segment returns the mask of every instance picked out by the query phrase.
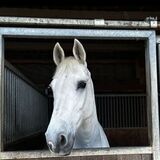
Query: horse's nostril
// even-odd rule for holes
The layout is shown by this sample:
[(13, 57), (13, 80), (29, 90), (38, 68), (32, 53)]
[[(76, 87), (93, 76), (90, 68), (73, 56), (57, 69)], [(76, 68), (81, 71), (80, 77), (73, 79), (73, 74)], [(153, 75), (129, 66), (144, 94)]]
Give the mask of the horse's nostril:
[(53, 151), (54, 147), (53, 143), (52, 142), (48, 142), (48, 146), (51, 151)]
[(64, 135), (60, 135), (60, 142), (61, 146), (64, 146), (65, 145), (67, 141), (65, 136)]

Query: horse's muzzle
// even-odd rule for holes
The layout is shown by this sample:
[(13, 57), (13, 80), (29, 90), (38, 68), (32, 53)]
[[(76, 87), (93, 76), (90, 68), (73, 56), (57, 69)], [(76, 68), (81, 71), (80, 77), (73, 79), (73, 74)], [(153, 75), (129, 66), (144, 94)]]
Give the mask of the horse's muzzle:
[(49, 137), (47, 133), (46, 134), (46, 139), (48, 147), (51, 152), (58, 153), (60, 155), (68, 155), (70, 154), (73, 147), (75, 137), (74, 139), (74, 136), (71, 134), (66, 135), (63, 133), (64, 134), (60, 133), (59, 133), (55, 136), (54, 136), (55, 138), (54, 139), (50, 138)]

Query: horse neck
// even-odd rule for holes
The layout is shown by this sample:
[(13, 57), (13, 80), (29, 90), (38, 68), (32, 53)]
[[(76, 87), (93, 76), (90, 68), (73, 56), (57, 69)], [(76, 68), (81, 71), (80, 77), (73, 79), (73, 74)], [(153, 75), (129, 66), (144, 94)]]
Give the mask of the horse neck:
[(86, 115), (88, 115), (87, 119), (86, 119), (87, 121), (85, 122), (89, 121), (89, 123), (92, 121), (96, 122), (98, 121), (97, 118), (96, 104), (95, 101), (94, 89), (92, 80), (90, 78), (90, 81), (87, 94), (86, 97), (86, 103), (84, 105), (86, 106), (84, 106), (86, 113)]
[(83, 122), (79, 128), (77, 133), (75, 141), (74, 148), (94, 148), (105, 147), (109, 147), (109, 144), (104, 132), (98, 121), (97, 117), (96, 108), (95, 98), (94, 94), (94, 90), (93, 85), (91, 80), (90, 87), (90, 91), (88, 95), (90, 96), (88, 97), (87, 95), (87, 100), (85, 104), (86, 106), (84, 107), (88, 108), (86, 112), (90, 110), (92, 107), (92, 112), (89, 113), (91, 113)]

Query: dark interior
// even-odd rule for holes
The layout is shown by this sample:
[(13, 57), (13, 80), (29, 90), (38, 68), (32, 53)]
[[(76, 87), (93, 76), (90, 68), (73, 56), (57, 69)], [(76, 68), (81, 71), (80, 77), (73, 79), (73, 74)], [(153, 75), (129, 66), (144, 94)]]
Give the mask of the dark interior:
[[(85, 48), (87, 55), (87, 61), (88, 67), (91, 73), (95, 88), (96, 93), (134, 93), (145, 93), (145, 56), (144, 58), (145, 45), (143, 41), (134, 41), (105, 40), (88, 40), (80, 39)], [(32, 81), (33, 81), (43, 92), (50, 82), (54, 73), (55, 67), (52, 54), (55, 43), (59, 42), (64, 49), (66, 56), (72, 56), (73, 39), (29, 39), (7, 38), (5, 42), (5, 58), (12, 64), (17, 68), (27, 77)]]
[[(129, 98), (123, 102), (118, 98), (112, 103), (115, 96), (135, 95), (145, 95), (146, 91), (145, 61), (145, 45), (144, 41), (120, 40), (99, 40), (79, 39), (85, 48), (87, 55), (87, 62), (93, 81), (95, 89), (95, 95), (108, 95), (113, 97), (107, 101), (111, 106), (111, 103), (115, 109), (122, 110), (117, 105), (123, 105), (123, 103), (127, 106), (131, 102)], [(46, 95), (46, 90), (51, 80), (55, 70), (52, 54), (53, 48), (56, 42), (59, 42), (65, 51), (66, 56), (72, 56), (73, 39), (44, 39), (22, 38), (5, 38), (5, 59), (9, 62), (28, 78), (31, 81)], [(129, 124), (130, 126), (124, 123), (115, 126), (104, 122), (107, 114), (104, 110), (101, 114), (98, 106), (102, 104), (97, 97), (97, 107), (99, 120), (107, 134), (111, 146), (144, 146), (149, 144), (148, 140), (147, 123), (145, 122), (141, 125), (136, 125), (140, 122), (133, 121), (133, 124)], [(7, 150), (15, 150), (42, 149), (46, 147), (43, 133), (40, 135), (35, 135), (35, 137), (29, 137), (13, 144), (8, 145)], [(127, 110), (131, 115), (142, 117), (146, 120), (146, 101), (144, 97), (144, 111), (136, 115), (138, 113), (134, 110), (131, 111)], [(112, 118), (115, 124), (119, 123), (118, 118), (118, 114), (111, 109), (107, 109), (112, 113), (108, 116)], [(49, 114), (51, 115), (53, 107), (52, 104), (52, 96), (50, 93), (49, 104), (50, 102)], [(140, 105), (137, 97), (136, 106)], [(118, 104), (113, 104), (115, 101)], [(123, 111), (121, 115), (123, 116)]]

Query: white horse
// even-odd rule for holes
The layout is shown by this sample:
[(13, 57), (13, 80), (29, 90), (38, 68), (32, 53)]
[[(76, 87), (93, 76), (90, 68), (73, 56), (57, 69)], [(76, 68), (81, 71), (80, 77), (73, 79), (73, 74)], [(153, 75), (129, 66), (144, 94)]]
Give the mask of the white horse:
[(54, 99), (54, 108), (49, 125), (45, 134), (47, 143), (49, 148), (51, 152), (57, 153), (61, 155), (67, 155), (71, 153), (72, 148), (97, 148), (110, 147), (106, 136), (97, 118), (94, 90), (92, 81), (90, 73), (87, 67), (86, 58), (86, 54), (84, 49), (81, 43), (76, 39), (74, 40), (73, 53), (74, 57), (69, 57), (65, 58), (64, 52), (59, 43), (56, 43), (53, 52), (53, 57), (54, 61), (57, 66), (55, 74), (52, 81), (51, 80), (50, 87), (52, 88)]

